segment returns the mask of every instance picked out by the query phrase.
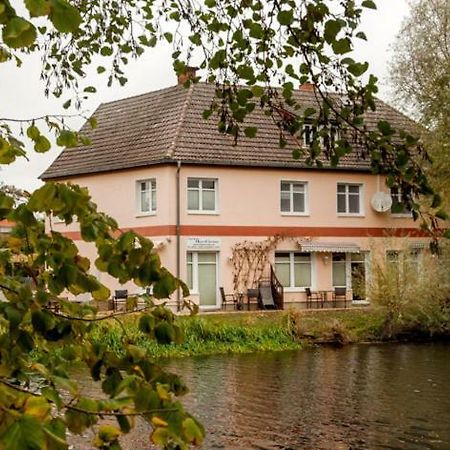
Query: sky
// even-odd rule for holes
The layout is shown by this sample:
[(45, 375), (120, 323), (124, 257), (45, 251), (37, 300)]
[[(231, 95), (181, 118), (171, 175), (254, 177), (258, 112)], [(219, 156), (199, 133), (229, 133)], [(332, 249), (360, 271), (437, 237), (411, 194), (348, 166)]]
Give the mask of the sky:
[[(62, 99), (46, 98), (40, 76), (41, 63), (38, 55), (33, 55), (24, 59), (23, 66), (19, 70), (11, 63), (2, 64), (0, 74), (1, 99), (0, 104), (0, 118), (29, 118), (49, 114), (68, 113), (62, 107)], [(387, 68), (392, 55), (390, 47), (398, 33), (403, 20), (408, 15), (409, 9), (407, 0), (377, 0), (377, 11), (366, 10), (361, 26), (368, 38), (368, 42), (358, 40), (355, 50), (355, 59), (369, 62), (369, 71), (377, 76), (380, 81), (379, 98), (389, 101), (390, 97), (387, 82), (388, 73)], [(171, 48), (165, 44), (144, 53), (141, 57), (128, 65), (126, 71), (129, 82), (123, 87), (117, 86), (107, 87), (105, 78), (97, 80), (94, 75), (89, 75), (85, 85), (94, 84), (97, 88), (97, 93), (89, 98), (81, 110), (87, 115), (92, 114), (100, 103), (127, 97), (171, 86), (176, 84), (176, 77), (173, 71), (171, 57)], [(44, 154), (29, 153), (29, 161), (23, 160), (8, 166), (2, 166), (0, 173), (0, 181), (9, 184), (32, 191), (42, 184), (38, 177), (50, 164), (62, 150), (55, 145), (50, 151)], [(69, 124), (77, 130), (81, 127), (83, 120), (78, 118), (70, 120)]]

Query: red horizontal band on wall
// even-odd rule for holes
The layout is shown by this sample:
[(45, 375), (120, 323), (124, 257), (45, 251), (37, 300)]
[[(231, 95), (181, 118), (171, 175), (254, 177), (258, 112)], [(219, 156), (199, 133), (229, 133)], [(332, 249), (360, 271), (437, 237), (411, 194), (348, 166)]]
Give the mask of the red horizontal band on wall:
[[(279, 235), (283, 236), (296, 237), (312, 236), (317, 237), (423, 237), (429, 236), (425, 231), (418, 228), (386, 228), (348, 227), (283, 227), (261, 226), (222, 226), (184, 225), (180, 227), (180, 235), (185, 236), (256, 236), (261, 237)], [(162, 226), (128, 227), (121, 228), (122, 232), (132, 230), (144, 236), (176, 236), (176, 225), (160, 225)], [(65, 232), (64, 235), (74, 240), (80, 240), (81, 236), (79, 232)]]

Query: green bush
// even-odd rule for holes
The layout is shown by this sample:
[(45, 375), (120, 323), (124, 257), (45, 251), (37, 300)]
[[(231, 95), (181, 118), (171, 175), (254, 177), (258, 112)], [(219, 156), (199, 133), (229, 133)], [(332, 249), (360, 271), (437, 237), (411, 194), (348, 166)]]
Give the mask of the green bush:
[(399, 253), (398, 262), (380, 262), (374, 265), (373, 278), (370, 288), (370, 297), (373, 304), (381, 310), (384, 316), (384, 325), (383, 336), (389, 338), (408, 333), (426, 336), (443, 335), (448, 335), (450, 331), (449, 323), (450, 319), (450, 246), (443, 242), (440, 255), (433, 255), (425, 251), (417, 261), (408, 257), (409, 253), (407, 249)]

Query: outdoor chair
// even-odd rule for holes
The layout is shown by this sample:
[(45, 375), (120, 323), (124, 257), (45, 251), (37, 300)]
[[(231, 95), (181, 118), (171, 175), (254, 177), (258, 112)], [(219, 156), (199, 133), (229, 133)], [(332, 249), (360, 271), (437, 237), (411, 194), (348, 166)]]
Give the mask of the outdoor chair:
[(320, 302), (321, 307), (323, 307), (323, 298), (320, 292), (316, 292), (312, 291), (309, 287), (305, 288), (306, 298), (306, 307), (308, 308), (312, 308), (313, 304), (313, 302), (316, 302), (316, 306), (317, 308)]
[(124, 289), (126, 290), (115, 290), (115, 293), (113, 299), (113, 308), (114, 312), (119, 310), (119, 306), (123, 306), (123, 309), (126, 309), (126, 305), (128, 297), (128, 290)]
[(234, 294), (233, 293), (229, 294), (225, 294), (224, 288), (223, 287), (219, 287), (222, 303), (222, 309), (226, 310), (226, 307), (229, 303), (233, 305), (233, 309), (238, 309), (238, 297)]
[[(260, 306), (260, 292), (258, 288), (249, 288), (251, 289), (247, 289), (247, 302), (248, 308), (250, 311), (251, 305), (253, 303), (257, 305), (257, 308), (261, 307)], [(252, 298), (254, 301), (252, 302)]]
[(333, 306), (337, 308), (337, 302), (340, 300), (344, 301), (344, 306), (346, 309), (347, 303), (347, 295), (346, 288), (344, 287), (335, 287), (333, 295)]
[(260, 298), (261, 304), (263, 309), (276, 309), (276, 305), (275, 305), (272, 293), (272, 289), (271, 286), (260, 286), (259, 290), (260, 294)]

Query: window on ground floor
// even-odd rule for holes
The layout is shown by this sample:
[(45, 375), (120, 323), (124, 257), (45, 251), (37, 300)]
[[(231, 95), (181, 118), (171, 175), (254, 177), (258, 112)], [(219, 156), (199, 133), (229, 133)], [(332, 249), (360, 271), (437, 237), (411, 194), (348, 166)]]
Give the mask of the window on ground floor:
[(353, 296), (353, 300), (366, 300), (366, 284), (368, 273), (368, 268), (365, 253), (333, 253), (332, 258), (332, 279), (333, 287), (345, 287), (352, 290)]
[(310, 253), (288, 252), (275, 252), (275, 268), (276, 274), (281, 284), (286, 288), (298, 288), (311, 287), (312, 281), (312, 272), (311, 255)]

